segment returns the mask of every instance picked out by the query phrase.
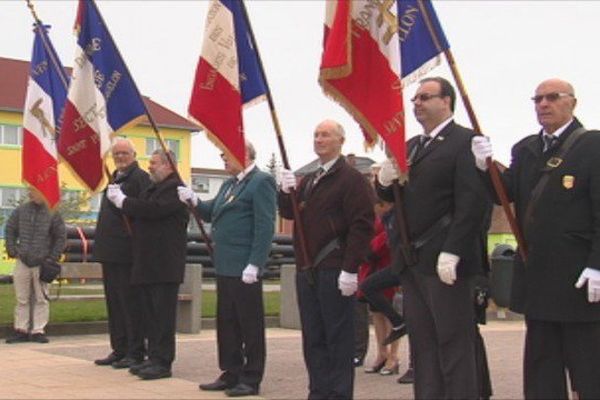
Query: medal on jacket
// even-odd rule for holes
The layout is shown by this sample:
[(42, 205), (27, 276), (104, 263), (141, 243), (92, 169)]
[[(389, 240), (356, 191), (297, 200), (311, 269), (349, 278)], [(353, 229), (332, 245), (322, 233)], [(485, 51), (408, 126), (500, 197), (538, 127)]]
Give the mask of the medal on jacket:
[(562, 181), (563, 187), (568, 190), (572, 189), (574, 186), (575, 180), (574, 176), (570, 175), (564, 175)]

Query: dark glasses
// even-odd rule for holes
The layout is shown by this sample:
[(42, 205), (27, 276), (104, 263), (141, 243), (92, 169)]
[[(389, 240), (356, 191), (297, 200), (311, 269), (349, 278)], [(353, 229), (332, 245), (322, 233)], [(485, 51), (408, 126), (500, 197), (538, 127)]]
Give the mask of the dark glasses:
[(563, 92), (553, 92), (551, 93), (536, 95), (531, 98), (534, 102), (534, 103), (538, 104), (542, 102), (544, 98), (549, 102), (554, 102), (563, 97), (574, 97), (574, 95), (569, 93)]
[(443, 96), (439, 94), (435, 94), (421, 93), (423, 94), (418, 94), (414, 96), (414, 97), (410, 99), (413, 103), (417, 101), (418, 100), (422, 102), (425, 102), (433, 98), (439, 97), (440, 98)]

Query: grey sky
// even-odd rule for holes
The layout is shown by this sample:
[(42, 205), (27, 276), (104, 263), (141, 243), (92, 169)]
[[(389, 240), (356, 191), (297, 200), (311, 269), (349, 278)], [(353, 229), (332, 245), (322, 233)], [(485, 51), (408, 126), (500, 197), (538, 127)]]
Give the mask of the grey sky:
[[(484, 132), (492, 137), (498, 160), (507, 164), (511, 145), (527, 134), (536, 132), (538, 128), (530, 98), (539, 81), (552, 77), (560, 77), (573, 83), (579, 103), (575, 113), (588, 128), (600, 128), (598, 101), (600, 94), (600, 80), (597, 76), (599, 47), (595, 28), (600, 18), (600, 1), (464, 1), (442, 0), (434, 3)], [(347, 129), (347, 140), (344, 150), (382, 160), (382, 151), (364, 153), (359, 127), (339, 106), (324, 96), (317, 82), (321, 51), (324, 10), (324, 2), (315, 0), (250, 0), (247, 5), (278, 112), (292, 168), (298, 168), (313, 159), (312, 132), (317, 123), (324, 118), (337, 118)], [(195, 69), (201, 46), (208, 1), (140, 1), (102, 0), (97, 3), (141, 91), (158, 102), (185, 116)], [(23, 0), (2, 0), (0, 4), (0, 56), (29, 60), (32, 46), (31, 17)], [(34, 3), (41, 19), (52, 26), (51, 37), (64, 64), (72, 65), (75, 42), (72, 30), (77, 5), (76, 1), (38, 1)], [(257, 147), (259, 166), (264, 167), (271, 153), (278, 151), (267, 105), (263, 103), (246, 110), (245, 120), (247, 136)], [(201, 133), (193, 138), (193, 166), (220, 168), (219, 152)], [(416, 84), (406, 88), (404, 97), (407, 110), (407, 137), (421, 132), (412, 115), (409, 99), (416, 89)], [(428, 75), (451, 77), (444, 61)], [(468, 127), (469, 123), (460, 102), (457, 106), (456, 120)]]

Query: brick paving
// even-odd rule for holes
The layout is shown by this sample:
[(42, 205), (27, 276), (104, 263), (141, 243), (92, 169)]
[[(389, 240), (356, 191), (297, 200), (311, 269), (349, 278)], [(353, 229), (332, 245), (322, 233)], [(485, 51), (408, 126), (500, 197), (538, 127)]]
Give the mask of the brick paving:
[[(49, 344), (26, 343), (9, 345), (2, 342), (0, 346), (0, 399), (222, 399), (227, 397), (222, 393), (201, 392), (198, 388), (198, 382), (209, 382), (218, 376), (214, 330), (205, 329), (199, 334), (178, 334), (177, 343), (178, 356), (173, 369), (173, 378), (154, 381), (142, 381), (123, 370), (95, 366), (91, 361), (108, 353), (108, 340), (106, 335), (54, 336)], [(270, 327), (267, 331), (267, 368), (260, 395), (267, 399), (306, 399), (307, 378), (301, 352), (301, 339), (298, 331)], [(481, 329), (487, 346), (494, 389), (494, 399), (522, 399), (521, 367), (524, 328), (521, 321), (492, 321)], [(397, 375), (386, 377), (364, 373), (360, 367), (356, 371), (355, 399), (412, 399), (412, 386), (396, 384)], [(401, 374), (407, 365), (406, 340), (400, 346)], [(371, 332), (371, 350), (375, 338)]]

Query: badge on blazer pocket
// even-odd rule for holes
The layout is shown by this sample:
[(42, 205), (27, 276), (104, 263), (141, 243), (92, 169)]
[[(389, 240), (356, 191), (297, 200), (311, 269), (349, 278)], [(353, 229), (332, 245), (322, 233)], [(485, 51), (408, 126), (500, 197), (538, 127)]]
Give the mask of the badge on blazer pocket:
[(562, 183), (564, 188), (568, 190), (572, 189), (574, 187), (575, 181), (575, 177), (572, 175), (564, 175), (562, 179)]

